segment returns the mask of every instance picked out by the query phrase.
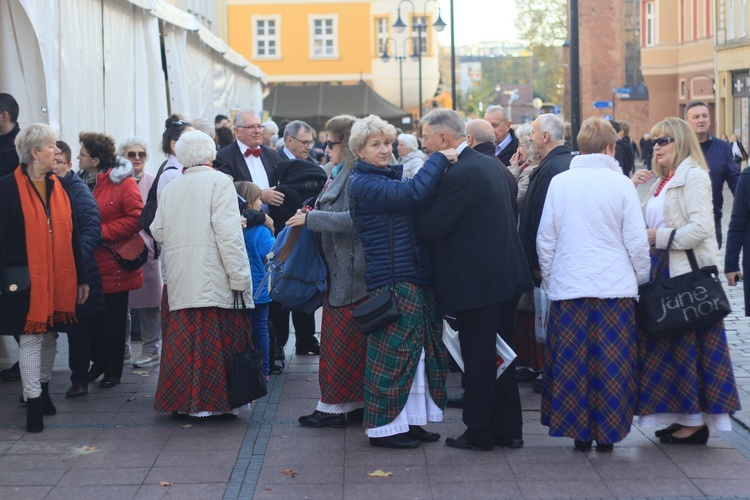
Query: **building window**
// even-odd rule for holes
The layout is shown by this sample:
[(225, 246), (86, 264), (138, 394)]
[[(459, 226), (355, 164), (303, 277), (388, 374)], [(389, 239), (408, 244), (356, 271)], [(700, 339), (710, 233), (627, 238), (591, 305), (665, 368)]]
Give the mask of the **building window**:
[(386, 50), (389, 33), (389, 25), (387, 17), (375, 17), (375, 34), (376, 38), (375, 42), (376, 52), (376, 57), (380, 57)]
[(310, 16), (310, 42), (311, 50), (310, 59), (325, 59), (338, 58), (338, 15), (330, 15), (328, 16)]
[(656, 44), (655, 37), (656, 34), (655, 31), (656, 26), (654, 2), (646, 2), (646, 17), (645, 21), (646, 41), (646, 46), (651, 47)]
[[(412, 19), (412, 37), (420, 37), (420, 53), (424, 56), (428, 55), (428, 36), (427, 31), (429, 27), (428, 21), (429, 21), (428, 17), (422, 16), (414, 16)], [(422, 28), (420, 33), (418, 27), (420, 24)]]
[(727, 39), (730, 40), (735, 38), (735, 0), (727, 0), (726, 15)]
[(682, 99), (686, 99), (687, 97), (686, 84), (686, 80), (684, 79), (680, 79), (679, 84), (679, 98)]
[(275, 16), (261, 17), (253, 16), (252, 21), (254, 45), (254, 58), (261, 59), (277, 59), (281, 57), (280, 48), (280, 16)]
[(747, 14), (746, 7), (746, 0), (737, 0), (738, 5), (739, 9), (739, 15), (736, 17), (738, 21), (738, 29), (737, 31), (738, 37), (746, 37), (746, 18)]

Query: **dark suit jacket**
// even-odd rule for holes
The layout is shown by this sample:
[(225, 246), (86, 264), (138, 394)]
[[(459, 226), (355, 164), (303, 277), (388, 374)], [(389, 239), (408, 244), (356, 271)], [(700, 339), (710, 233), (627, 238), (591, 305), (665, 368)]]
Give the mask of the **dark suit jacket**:
[(439, 309), (443, 312), (461, 312), (503, 302), (533, 287), (531, 276), (518, 235), (512, 211), (508, 186), (496, 161), (468, 147), (462, 151), (457, 163), (450, 167), (439, 182), (433, 203), (418, 212), (418, 228), (422, 236), (432, 244), (434, 280)]
[(538, 229), (549, 185), (553, 177), (559, 173), (568, 170), (573, 157), (569, 148), (562, 144), (550, 151), (542, 160), (539, 165), (529, 176), (529, 184), (519, 226), (519, 234), (531, 269), (540, 270), (536, 246), (536, 241)]
[[(283, 150), (284, 146), (282, 146), (275, 150), (276, 160), (276, 164), (280, 163), (284, 161), (289, 161), (290, 159)], [(308, 155), (306, 160), (315, 164), (320, 164), (313, 156), (311, 151)]]
[(502, 150), (500, 154), (496, 156), (499, 161), (504, 165), (510, 165), (510, 158), (515, 154), (517, 150), (519, 145), (519, 141), (516, 136), (514, 130), (511, 128), (509, 131), (510, 136), (512, 137), (511, 141), (506, 148)]
[[(218, 151), (216, 158), (215, 166), (218, 170), (231, 176), (236, 181), (253, 181), (249, 171), (244, 157), (237, 142), (234, 143)], [(276, 185), (275, 166), (278, 162), (274, 150), (265, 146), (261, 145), (261, 159), (267, 174), (270, 188)]]
[(517, 204), (518, 190), (517, 182), (507, 165), (502, 163), (494, 154), (495, 145), (491, 142), (484, 142), (475, 145), (473, 149), (480, 153), (493, 158), (499, 163), (502, 171), (508, 183), (511, 197), (511, 204), (513, 211), (516, 222), (518, 218), (518, 208)]

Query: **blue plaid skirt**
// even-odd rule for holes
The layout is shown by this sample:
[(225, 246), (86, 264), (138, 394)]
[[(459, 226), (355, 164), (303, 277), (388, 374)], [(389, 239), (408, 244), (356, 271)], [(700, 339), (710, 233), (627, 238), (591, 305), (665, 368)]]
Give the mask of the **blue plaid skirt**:
[(595, 440), (600, 443), (615, 443), (624, 439), (629, 433), (636, 402), (637, 386), (637, 337), (634, 299), (606, 299), (580, 298), (572, 300), (552, 301), (550, 311), (543, 380), (541, 423), (549, 428), (549, 435), (569, 437), (578, 440)]
[[(740, 409), (740, 404), (729, 352), (724, 323), (720, 322), (711, 326), (688, 332), (679, 336), (650, 341), (640, 332), (638, 338), (639, 393), (636, 414), (642, 416), (666, 413), (693, 415), (698, 413), (717, 414), (731, 413)], [(669, 259), (665, 250), (653, 250), (651, 261), (651, 280), (655, 278), (656, 269), (660, 261)], [(669, 277), (668, 264), (664, 272), (664, 277)]]

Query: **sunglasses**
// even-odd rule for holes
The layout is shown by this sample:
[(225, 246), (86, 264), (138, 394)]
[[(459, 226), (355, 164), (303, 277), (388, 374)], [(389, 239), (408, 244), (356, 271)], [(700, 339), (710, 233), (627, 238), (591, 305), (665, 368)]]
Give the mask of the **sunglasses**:
[(133, 151), (129, 151), (128, 153), (127, 151), (127, 158), (132, 160), (133, 159), (138, 158), (142, 160), (146, 159), (147, 156), (146, 152), (142, 151), (138, 152)]
[(342, 141), (334, 142), (336, 141), (330, 141), (330, 140), (325, 143), (325, 148), (323, 149), (331, 149), (336, 145), (342, 144)]
[(671, 137), (663, 136), (658, 138), (654, 139), (654, 143), (660, 147), (664, 147), (671, 143), (675, 141), (675, 138)]

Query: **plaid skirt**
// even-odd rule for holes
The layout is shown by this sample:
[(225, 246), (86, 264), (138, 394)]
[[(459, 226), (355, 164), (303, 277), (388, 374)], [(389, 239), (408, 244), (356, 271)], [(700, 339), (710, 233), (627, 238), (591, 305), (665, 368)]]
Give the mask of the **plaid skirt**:
[(551, 303), (544, 370), (541, 423), (549, 428), (549, 435), (569, 437), (578, 440), (595, 440), (602, 443), (615, 443), (624, 439), (629, 432), (636, 403), (637, 385), (637, 337), (634, 299), (605, 299), (581, 298), (572, 300), (555, 301)]
[(365, 362), (367, 345), (367, 336), (360, 333), (356, 321), (352, 318), (351, 310), (366, 299), (357, 302), (348, 306), (336, 307), (330, 305), (326, 297), (323, 306), (320, 342), (319, 381), (321, 393), (321, 401), (325, 404), (338, 404), (364, 401)]
[(515, 362), (517, 367), (526, 367), (536, 371), (543, 371), (545, 352), (545, 345), (537, 342), (535, 336), (535, 312), (517, 310), (516, 314), (516, 324), (513, 339), (513, 347), (517, 355)]
[[(668, 413), (692, 415), (700, 413), (715, 414), (731, 413), (740, 409), (740, 405), (723, 320), (708, 327), (694, 330), (678, 336), (649, 342), (641, 331), (638, 336), (639, 382), (639, 392), (636, 414), (640, 416)], [(663, 260), (669, 261), (667, 251), (657, 249), (651, 252), (651, 280), (655, 279), (657, 266)], [(670, 277), (667, 264), (664, 271), (664, 277)]]
[[(397, 308), (401, 315), (399, 320), (368, 336), (364, 394), (365, 402), (363, 428), (381, 427), (393, 421), (405, 407), (423, 348), (425, 352), (425, 367), (428, 387), (433, 400), (440, 409), (444, 409), (447, 399), (446, 385), (447, 373), (447, 351), (442, 341), (442, 323), (437, 311), (435, 296), (431, 288), (404, 282), (396, 284)], [(388, 288), (383, 287), (372, 292), (376, 294)]]
[[(182, 309), (177, 311), (166, 311), (168, 321), (162, 335), (162, 356), (157, 389), (153, 408), (158, 411), (177, 411), (182, 413), (215, 412), (230, 412), (227, 386), (229, 357), (236, 352), (240, 352), (252, 347), (250, 336), (251, 326), (245, 311), (210, 307)], [(162, 306), (167, 301), (165, 292)]]

